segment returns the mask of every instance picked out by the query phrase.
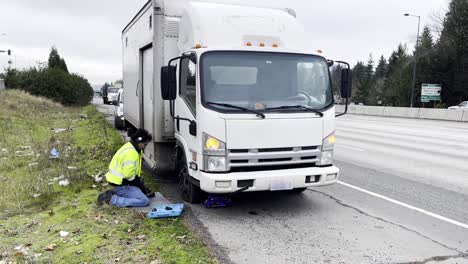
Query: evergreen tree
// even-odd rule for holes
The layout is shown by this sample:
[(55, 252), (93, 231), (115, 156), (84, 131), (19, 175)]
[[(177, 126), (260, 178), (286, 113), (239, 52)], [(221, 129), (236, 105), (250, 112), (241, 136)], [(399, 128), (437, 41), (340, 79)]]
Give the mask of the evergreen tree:
[(363, 62), (359, 61), (358, 61), (356, 65), (354, 66), (352, 70), (353, 74), (353, 102), (358, 103), (362, 103), (364, 99), (363, 97), (362, 99), (362, 92), (360, 91), (362, 88), (362, 84), (364, 83), (365, 77), (366, 67)]
[(375, 98), (371, 98), (370, 96), (372, 92), (373, 86), (374, 64), (373, 60), (372, 55), (369, 55), (368, 63), (365, 66), (364, 63), (360, 62), (356, 65), (354, 70), (357, 71), (355, 75), (356, 81), (356, 93), (355, 102), (362, 103), (366, 105), (373, 104), (375, 103)]
[(62, 70), (68, 73), (68, 69), (64, 59), (60, 57), (60, 56), (56, 48), (57, 47), (52, 47), (51, 50), (50, 55), (49, 53), (48, 66), (50, 68), (57, 68)]
[(368, 60), (365, 71), (365, 77), (362, 89), (361, 88), (362, 96), (364, 99), (363, 103), (366, 105), (374, 104), (376, 103), (376, 99), (371, 97), (371, 94), (373, 94), (374, 84), (374, 61), (372, 55), (373, 54), (370, 54)]
[(373, 88), (371, 91), (370, 98), (374, 98), (376, 106), (377, 105), (381, 105), (383, 102), (383, 93), (384, 89), (385, 77), (387, 75), (387, 71), (388, 65), (386, 60), (383, 54), (380, 58), (375, 71), (373, 83)]
[[(421, 35), (418, 47), (416, 48), (418, 56), (417, 61), (417, 66), (416, 79), (414, 93), (414, 99), (413, 103), (415, 107), (421, 106), (421, 91), (422, 83), (438, 83), (438, 82), (434, 75), (434, 47), (433, 38), (429, 28), (426, 26), (423, 31), (422, 35)], [(412, 63), (410, 67), (413, 67)]]
[(448, 105), (454, 105), (464, 100), (468, 100), (468, 1), (464, 0), (452, 0), (449, 6), (449, 10), (446, 15), (443, 25), (443, 29), (438, 43), (436, 46), (436, 54), (435, 58), (436, 70), (436, 77), (442, 85), (442, 101)]
[(375, 78), (377, 79), (381, 79), (385, 78), (387, 71), (387, 69), (388, 65), (386, 60), (384, 56), (382, 55), (379, 60), (378, 64), (375, 71)]
[(406, 47), (400, 44), (397, 49), (397, 50), (393, 52), (389, 59), (388, 68), (387, 73), (385, 77), (386, 78), (383, 91), (383, 101), (385, 105), (396, 106), (408, 107), (410, 105), (411, 93), (411, 69), (410, 65), (411, 61), (410, 57), (406, 54)]
[(69, 73), (68, 68), (64, 59), (62, 57), (60, 60), (60, 69), (61, 69), (68, 73), (68, 71)]

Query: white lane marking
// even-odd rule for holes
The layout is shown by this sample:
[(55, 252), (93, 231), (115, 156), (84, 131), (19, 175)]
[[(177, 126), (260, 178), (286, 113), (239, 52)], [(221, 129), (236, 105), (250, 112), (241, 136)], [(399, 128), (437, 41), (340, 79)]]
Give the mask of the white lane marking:
[(362, 152), (365, 152), (365, 150), (351, 147), (346, 146), (342, 145), (340, 145), (336, 144), (335, 146), (348, 149), (354, 150)]
[(377, 197), (390, 202), (401, 206), (421, 213), (435, 218), (446, 222), (463, 228), (468, 229), (468, 224), (465, 224), (448, 218), (431, 212), (399, 201), (393, 199), (373, 192), (360, 188), (344, 182), (340, 181), (337, 182), (337, 183), (367, 194), (368, 194), (372, 196)]

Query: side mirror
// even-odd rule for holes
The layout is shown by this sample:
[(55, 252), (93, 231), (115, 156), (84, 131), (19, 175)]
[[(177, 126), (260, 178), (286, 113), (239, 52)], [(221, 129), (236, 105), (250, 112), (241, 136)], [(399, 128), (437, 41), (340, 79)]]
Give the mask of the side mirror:
[(163, 100), (175, 100), (176, 98), (176, 66), (165, 66), (161, 68), (161, 95)]
[(344, 98), (350, 98), (352, 94), (352, 70), (348, 69), (342, 69), (341, 80), (341, 97)]
[(189, 127), (189, 131), (190, 135), (195, 136), (197, 135), (197, 125), (195, 121), (190, 121)]

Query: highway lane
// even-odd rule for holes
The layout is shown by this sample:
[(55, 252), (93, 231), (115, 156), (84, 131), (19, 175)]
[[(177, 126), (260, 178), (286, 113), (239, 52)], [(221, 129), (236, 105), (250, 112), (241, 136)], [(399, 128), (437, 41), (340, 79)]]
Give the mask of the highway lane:
[[(238, 198), (236, 207), (223, 210), (207, 210), (198, 205), (191, 206), (194, 213), (217, 243), (227, 250), (230, 259), (236, 263), (431, 263), (442, 260), (446, 263), (468, 263), (466, 256), (468, 248), (468, 229), (452, 223), (468, 224), (467, 167), (467, 124), (425, 120), (413, 120), (349, 115), (337, 120), (337, 134), (336, 163), (341, 169), (341, 180), (390, 199), (375, 197), (340, 184), (322, 188), (314, 188), (297, 197), (279, 193), (245, 194)], [(448, 222), (420, 212), (425, 210), (453, 221)], [(393, 203), (393, 199), (421, 210), (417, 211)]]
[(411, 119), (378, 117), (353, 115), (347, 115), (337, 120), (337, 136), (336, 159), (342, 161), (381, 172), (396, 175), (400, 177), (468, 195), (468, 123)]
[[(224, 254), (221, 262), (246, 263), (434, 263), (438, 260), (445, 260), (439, 263), (468, 263), (466, 253), (468, 249), (468, 230), (463, 228), (356, 190), (340, 184), (327, 187), (310, 189), (299, 195), (280, 192), (243, 194), (235, 198), (235, 207), (213, 210), (206, 209), (199, 205), (188, 205), (183, 220), (196, 231), (217, 254)], [(337, 121), (338, 146), (336, 150), (337, 164), (342, 170), (341, 180), (365, 189), (450, 218), (467, 224), (468, 215), (466, 189), (440, 177), (428, 177), (421, 173), (417, 174), (402, 173), (403, 166), (387, 166), (380, 162), (390, 159), (383, 154), (388, 153), (398, 157), (396, 152), (390, 152), (385, 144), (373, 143), (377, 147), (375, 152), (370, 153), (371, 143), (351, 137), (360, 137), (363, 131), (372, 132), (373, 127), (382, 130), (393, 129), (387, 123), (401, 125), (402, 120), (374, 120), (370, 117), (347, 116)], [(160, 182), (162, 192), (174, 201), (180, 201), (175, 185), (168, 176), (154, 175)], [(444, 124), (450, 131), (451, 137), (463, 140), (458, 134), (464, 131), (458, 124)], [(412, 129), (429, 130), (431, 126), (442, 126), (429, 122), (410, 125)], [(367, 126), (360, 131), (346, 131), (360, 122)], [(100, 111), (111, 113), (112, 106), (99, 106)], [(450, 150), (452, 146), (443, 146), (442, 151)], [(448, 133), (443, 129), (439, 129), (438, 133)], [(396, 129), (405, 131), (404, 126)], [(450, 172), (458, 172), (453, 167)], [(375, 123), (387, 126), (382, 128)], [(371, 157), (364, 161), (364, 157)]]

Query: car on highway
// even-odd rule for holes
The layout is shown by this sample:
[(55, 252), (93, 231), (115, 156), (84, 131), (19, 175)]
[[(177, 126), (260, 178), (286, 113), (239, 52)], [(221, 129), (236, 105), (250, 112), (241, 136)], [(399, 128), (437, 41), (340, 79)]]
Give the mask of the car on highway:
[(468, 101), (464, 101), (462, 102), (458, 105), (456, 106), (452, 106), (447, 109), (462, 110), (468, 110)]
[(126, 123), (125, 119), (123, 115), (123, 105), (124, 107), (123, 100), (123, 90), (121, 87), (118, 92), (118, 96), (117, 100), (118, 102), (116, 107), (114, 111), (114, 124), (115, 128), (121, 130), (125, 129), (126, 125)]

